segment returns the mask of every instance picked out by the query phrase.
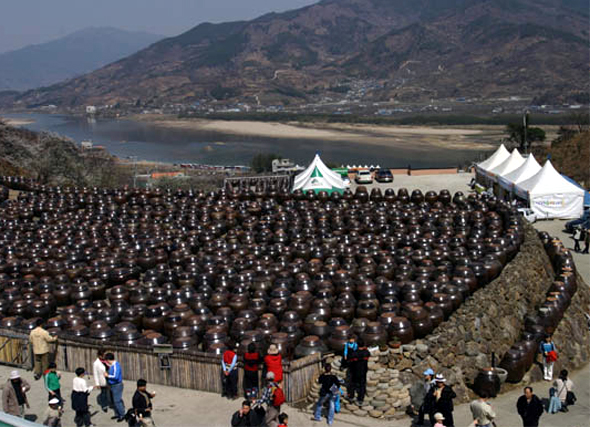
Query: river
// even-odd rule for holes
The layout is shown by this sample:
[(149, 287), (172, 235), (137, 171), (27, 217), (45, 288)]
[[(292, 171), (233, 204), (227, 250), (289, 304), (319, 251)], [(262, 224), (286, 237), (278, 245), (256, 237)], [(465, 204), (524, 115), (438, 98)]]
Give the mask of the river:
[(192, 163), (218, 165), (248, 165), (253, 156), (259, 153), (275, 153), (303, 165), (308, 164), (316, 152), (320, 152), (325, 161), (336, 164), (353, 165), (379, 165), (393, 168), (411, 166), (415, 168), (434, 167), (452, 167), (472, 161), (480, 153), (469, 149), (458, 149), (450, 150), (440, 146), (434, 146), (428, 149), (411, 147), (391, 149), (354, 142), (332, 141), (235, 135), (192, 129), (169, 129), (160, 127), (148, 122), (127, 120), (107, 119), (93, 119), (63, 115), (41, 114), (3, 114), (6, 118), (32, 122), (21, 126), (33, 131), (53, 132), (70, 138), (79, 143), (86, 140), (105, 147), (110, 153), (122, 158), (134, 156), (141, 160), (175, 163)]

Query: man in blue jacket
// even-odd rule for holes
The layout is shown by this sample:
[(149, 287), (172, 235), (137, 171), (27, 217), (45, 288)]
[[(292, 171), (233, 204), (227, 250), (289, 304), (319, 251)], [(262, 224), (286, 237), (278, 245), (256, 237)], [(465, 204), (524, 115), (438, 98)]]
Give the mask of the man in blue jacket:
[(113, 401), (115, 412), (115, 416), (111, 417), (119, 422), (124, 421), (125, 413), (125, 408), (122, 397), (123, 393), (123, 381), (121, 368), (119, 363), (116, 361), (113, 353), (108, 353), (105, 357), (109, 368), (105, 375), (107, 382), (110, 387), (113, 397)]

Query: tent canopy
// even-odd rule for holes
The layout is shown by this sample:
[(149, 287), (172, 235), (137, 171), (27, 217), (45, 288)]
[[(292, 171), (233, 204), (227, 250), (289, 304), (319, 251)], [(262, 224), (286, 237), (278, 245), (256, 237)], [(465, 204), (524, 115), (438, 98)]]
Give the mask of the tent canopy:
[(545, 164), (537, 174), (515, 186), (516, 194), (520, 197), (528, 199), (532, 210), (538, 215), (543, 218), (576, 218), (582, 215), (583, 209), (583, 204), (584, 190), (574, 185), (564, 178), (555, 169), (548, 159)]
[(488, 171), (488, 173), (492, 178), (495, 182), (497, 179), (497, 177), (505, 175), (515, 170), (521, 166), (525, 162), (525, 158), (521, 156), (517, 149), (514, 149), (508, 158), (503, 162), (499, 165)]
[(342, 192), (347, 186), (339, 174), (328, 168), (323, 162), (317, 153), (310, 165), (302, 172), (295, 177), (294, 181), (293, 190), (301, 189), (302, 191), (313, 190), (317, 192), (320, 191), (325, 191), (330, 192), (337, 191)]
[(571, 183), (584, 191), (584, 207), (590, 207), (590, 192), (586, 190), (579, 184), (574, 180), (571, 178), (567, 176), (562, 174), (563, 179), (564, 178)]
[(485, 175), (487, 171), (489, 171), (498, 166), (506, 160), (511, 155), (502, 143), (501, 146), (486, 160), (481, 162), (476, 165), (476, 171), (480, 173)]
[(498, 181), (501, 186), (506, 189), (511, 191), (514, 185), (526, 180), (530, 178), (536, 174), (540, 171), (541, 167), (536, 160), (532, 154), (530, 154), (521, 166), (511, 172), (505, 174), (498, 177)]

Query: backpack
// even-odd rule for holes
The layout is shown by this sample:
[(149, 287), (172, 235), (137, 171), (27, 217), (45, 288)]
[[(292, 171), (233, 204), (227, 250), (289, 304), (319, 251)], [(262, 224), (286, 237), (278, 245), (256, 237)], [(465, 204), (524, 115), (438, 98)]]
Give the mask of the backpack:
[(272, 405), (276, 407), (278, 407), (283, 404), (286, 400), (283, 391), (280, 387), (277, 387), (274, 392), (273, 396)]

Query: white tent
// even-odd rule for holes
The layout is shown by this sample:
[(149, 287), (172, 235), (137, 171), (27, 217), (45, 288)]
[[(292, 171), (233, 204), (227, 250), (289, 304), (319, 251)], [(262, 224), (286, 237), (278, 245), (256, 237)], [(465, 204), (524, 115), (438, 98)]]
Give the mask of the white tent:
[(525, 158), (521, 156), (517, 149), (514, 149), (508, 158), (503, 162), (499, 165), (492, 169), (488, 171), (488, 175), (490, 175), (493, 181), (497, 181), (499, 176), (505, 175), (511, 172), (519, 167), (525, 162)]
[(501, 176), (498, 176), (498, 182), (500, 186), (509, 191), (513, 190), (514, 185), (524, 181), (530, 178), (536, 174), (540, 171), (541, 167), (531, 153), (526, 159), (522, 165), (513, 171)]
[(484, 176), (489, 178), (488, 172), (502, 163), (511, 155), (502, 143), (501, 146), (487, 159), (475, 165), (476, 175)]
[(320, 191), (326, 191), (331, 192), (336, 191), (341, 192), (347, 187), (341, 176), (327, 167), (323, 162), (317, 153), (310, 165), (302, 172), (295, 177), (294, 181), (293, 190), (301, 189), (302, 191), (313, 190), (317, 192)]
[(545, 164), (537, 174), (530, 178), (521, 182), (515, 186), (515, 192), (520, 197), (528, 199), (531, 208), (540, 218), (559, 218), (564, 219), (581, 217), (583, 210), (584, 190), (567, 181), (559, 172), (558, 173), (548, 159)]

